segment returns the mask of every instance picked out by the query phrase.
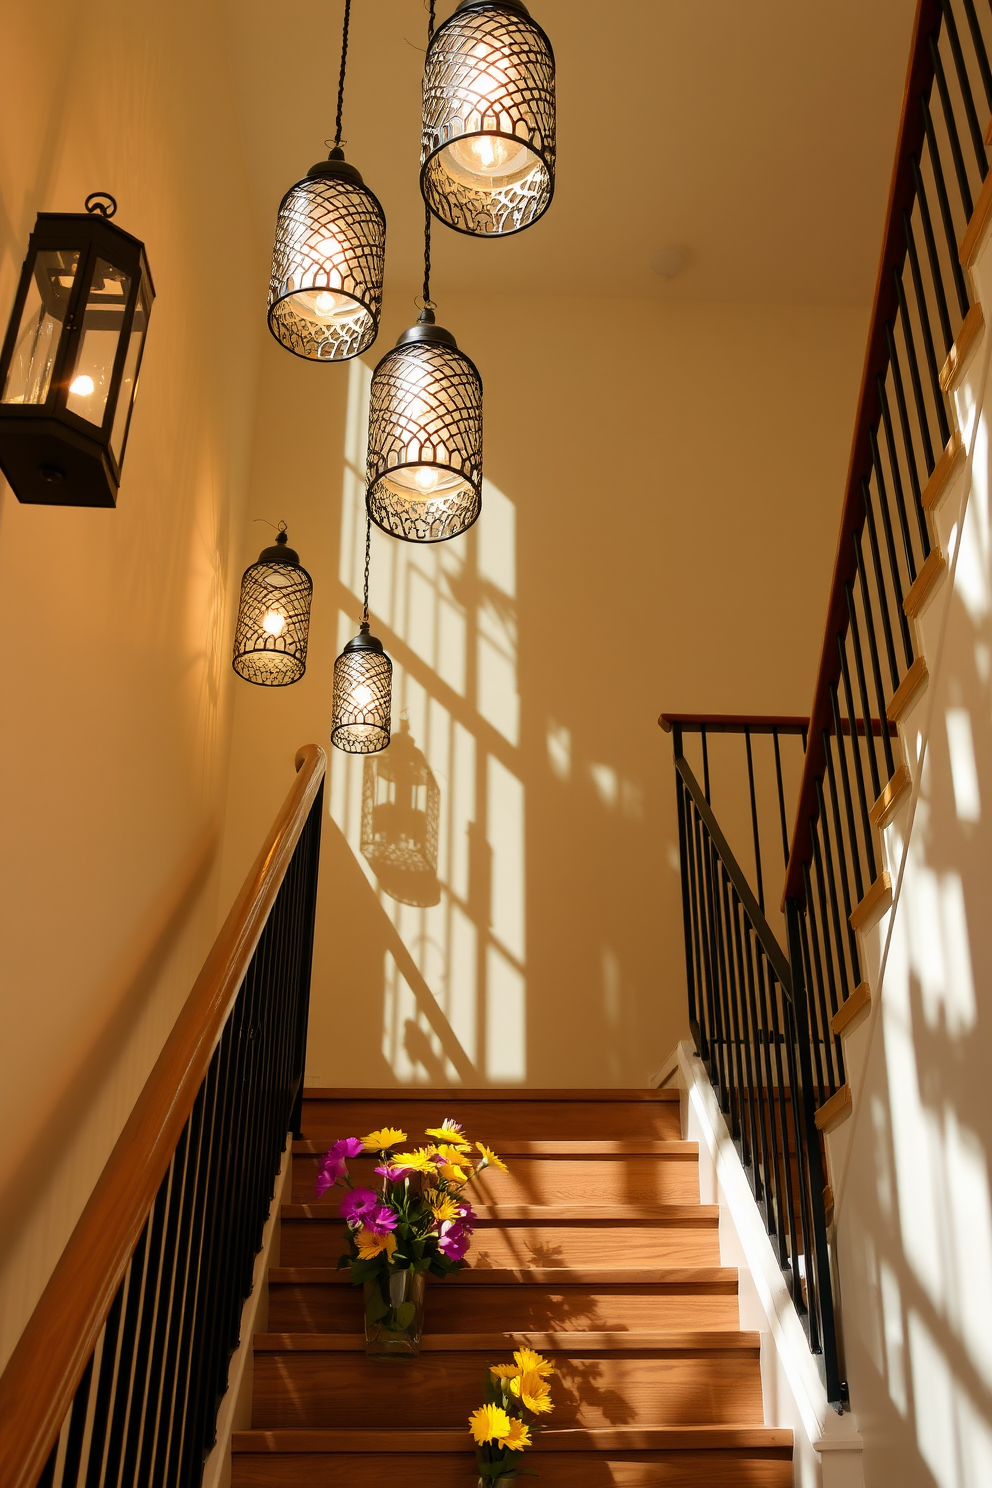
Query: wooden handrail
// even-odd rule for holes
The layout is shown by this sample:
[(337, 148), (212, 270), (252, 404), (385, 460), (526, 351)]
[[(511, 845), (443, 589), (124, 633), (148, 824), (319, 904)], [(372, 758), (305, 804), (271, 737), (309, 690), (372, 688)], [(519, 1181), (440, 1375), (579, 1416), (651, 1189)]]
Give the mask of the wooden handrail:
[(311, 743), (296, 754), (297, 777), (143, 1089), (42, 1296), (0, 1380), (0, 1482), (7, 1488), (34, 1488), (58, 1434), (196, 1098), (318, 792), (327, 762), (323, 749)]
[(704, 729), (710, 732), (742, 733), (746, 730), (757, 734), (774, 732), (800, 734), (809, 728), (809, 719), (805, 717), (789, 716), (708, 715), (703, 714), (662, 713), (658, 720), (659, 726), (666, 732), (670, 732), (674, 724), (692, 732)]
[(892, 273), (893, 264), (903, 258), (898, 247), (902, 234), (902, 212), (911, 210), (916, 194), (909, 157), (919, 154), (924, 137), (924, 125), (918, 99), (932, 84), (933, 66), (926, 43), (927, 34), (938, 29), (942, 17), (941, 0), (918, 0), (888, 201), (883, 242), (875, 288), (868, 344), (864, 363), (841, 522), (810, 722), (810, 731), (793, 832), (783, 899), (803, 896), (802, 865), (813, 857), (808, 833), (802, 836), (802, 825), (817, 814), (816, 782), (826, 768), (821, 732), (831, 728), (829, 686), (840, 674), (836, 638), (847, 619), (845, 587), (856, 575), (853, 536), (859, 525), (863, 502), (860, 487), (861, 478), (871, 466), (870, 433), (880, 417), (881, 407), (876, 382), (889, 365), (884, 324), (895, 318), (897, 295)]

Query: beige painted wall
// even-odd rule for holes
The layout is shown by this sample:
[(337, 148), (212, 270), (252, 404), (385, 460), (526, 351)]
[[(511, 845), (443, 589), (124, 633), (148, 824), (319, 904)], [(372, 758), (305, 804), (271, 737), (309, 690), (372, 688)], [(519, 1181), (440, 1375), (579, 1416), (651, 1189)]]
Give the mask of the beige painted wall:
[[(399, 903), (382, 889), (359, 850), (363, 762), (332, 752), (316, 937), (308, 1078), (319, 1083), (491, 1082), (565, 1086), (642, 1084), (686, 1029), (671, 745), (655, 723), (663, 710), (805, 712), (811, 696), (862, 356), (865, 316), (859, 309), (661, 304), (657, 301), (445, 296), (439, 283), (440, 317), (479, 365), (486, 387), (486, 490), (482, 518), (470, 534), (432, 549), (415, 549), (375, 534), (372, 557), (373, 625), (395, 662), (394, 729), (403, 709), (440, 787), (439, 904), (425, 909)], [(363, 530), (360, 512), (367, 368), (307, 368), (271, 344), (264, 348), (248, 518), (284, 519), (316, 583), (309, 667), (303, 682), (281, 693), (238, 685), (223, 895), (229, 899), (290, 779), (293, 748), (310, 738), (328, 746), (333, 657), (357, 627)], [(371, 366), (415, 313), (391, 297)], [(249, 525), (242, 553), (247, 563), (265, 542), (265, 528)]]
[(232, 529), (240, 551), (251, 410), (266, 268), (265, 245), (254, 242), (239, 144), (233, 128), (223, 42), (209, 11), (181, 0), (98, 16), (92, 9), (56, 0), (55, 5), (4, 7), (0, 71), (0, 317), (5, 324), (36, 211), (81, 209), (87, 192), (103, 187), (118, 196), (120, 225), (145, 241), (157, 291), (117, 511), (22, 507), (0, 479), (0, 583), (9, 644), (3, 673), (0, 790), (3, 847), (0, 1075), (0, 1367), (34, 1305), (200, 965), (216, 928), (218, 842), (229, 741)]

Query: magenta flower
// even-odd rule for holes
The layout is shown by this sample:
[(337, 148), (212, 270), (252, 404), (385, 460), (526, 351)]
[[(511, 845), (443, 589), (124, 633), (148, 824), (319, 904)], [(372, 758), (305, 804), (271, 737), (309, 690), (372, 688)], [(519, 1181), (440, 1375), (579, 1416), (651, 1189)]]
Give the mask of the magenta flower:
[(460, 1199), (458, 1205), (459, 1221), (466, 1234), (471, 1235), (474, 1230), (476, 1222), (476, 1216), (471, 1204), (467, 1199)]
[(321, 1196), (338, 1183), (347, 1173), (346, 1163), (341, 1159), (332, 1159), (325, 1157), (317, 1177), (314, 1190), (317, 1197)]
[(388, 1163), (375, 1167), (374, 1172), (392, 1182), (400, 1181), (405, 1177), (408, 1170)]
[(334, 1142), (328, 1152), (327, 1156), (346, 1160), (351, 1159), (361, 1154), (364, 1149), (364, 1144), (361, 1138), (354, 1137), (345, 1137)]
[(469, 1248), (470, 1238), (461, 1220), (446, 1221), (441, 1225), (438, 1237), (438, 1250), (450, 1261), (460, 1261), (464, 1256)]
[(378, 1198), (373, 1190), (362, 1188), (356, 1188), (344, 1196), (341, 1202), (340, 1211), (342, 1217), (350, 1223), (364, 1222), (375, 1210), (378, 1204)]
[(368, 1215), (365, 1221), (366, 1227), (378, 1236), (395, 1230), (397, 1226), (397, 1216), (390, 1206), (378, 1203)]

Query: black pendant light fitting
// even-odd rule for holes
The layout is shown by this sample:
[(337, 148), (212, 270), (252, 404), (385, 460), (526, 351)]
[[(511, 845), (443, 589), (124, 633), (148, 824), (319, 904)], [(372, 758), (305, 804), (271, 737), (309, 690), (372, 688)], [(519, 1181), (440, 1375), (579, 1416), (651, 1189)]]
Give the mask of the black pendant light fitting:
[(275, 543), (263, 549), (256, 563), (250, 566), (243, 575), (235, 636), (232, 667), (239, 676), (252, 684), (270, 687), (291, 685), (301, 679), (305, 673), (312, 592), (312, 578), (300, 564), (298, 552), (289, 547), (285, 522), (279, 524)]
[(0, 467), (21, 503), (93, 507), (115, 507), (154, 289), (142, 242), (112, 223), (118, 204), (108, 192), (95, 192), (86, 198), (84, 213), (40, 213), (35, 221), (0, 359)]
[(279, 344), (301, 358), (317, 362), (347, 361), (368, 349), (377, 336), (382, 299), (386, 226), (383, 209), (355, 167), (345, 162), (341, 134), (351, 0), (345, 0), (335, 135), (328, 159), (316, 163), (284, 196), (278, 212), (268, 300), (268, 327)]
[(482, 502), (482, 379), (473, 361), (458, 348), (453, 334), (436, 324), (430, 289), (431, 257), (431, 213), (425, 208), (423, 309), (416, 324), (402, 333), (395, 346), (378, 362), (371, 379), (367, 468), (367, 511), (372, 521), (391, 536), (418, 543), (445, 541), (463, 533), (479, 518)]
[(478, 238), (506, 237), (532, 226), (548, 210), (554, 191), (556, 140), (555, 60), (551, 42), (520, 0), (462, 0), (452, 15), (430, 35), (424, 73), (421, 190), (429, 209), (450, 228)]
[(386, 748), (390, 742), (392, 664), (378, 639), (370, 634), (368, 610), (371, 527), (367, 517), (362, 619), (359, 634), (347, 643), (335, 662), (333, 683), (331, 744), (342, 752), (364, 755), (374, 754)]

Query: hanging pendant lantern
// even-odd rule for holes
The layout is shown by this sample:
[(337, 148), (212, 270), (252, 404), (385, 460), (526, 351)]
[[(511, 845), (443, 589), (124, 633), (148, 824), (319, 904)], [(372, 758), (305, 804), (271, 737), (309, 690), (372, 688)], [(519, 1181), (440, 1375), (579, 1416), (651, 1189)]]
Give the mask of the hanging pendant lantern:
[(368, 755), (384, 750), (390, 741), (392, 664), (378, 639), (371, 635), (368, 613), (371, 526), (367, 517), (366, 526), (363, 613), (359, 634), (347, 643), (335, 662), (333, 684), (331, 744), (345, 753)]
[(282, 523), (274, 544), (262, 550), (257, 561), (243, 574), (232, 665), (236, 673), (246, 681), (261, 686), (287, 686), (299, 681), (305, 674), (312, 589), (311, 576), (301, 567), (297, 552), (288, 547), (286, 527)]
[(456, 536), (470, 528), (480, 514), (482, 485), (482, 380), (474, 364), (458, 347), (451, 333), (436, 325), (432, 309), (423, 310), (416, 325), (404, 332), (374, 370), (370, 394), (367, 509), (372, 521), (390, 535), (414, 542), (439, 542)]
[(110, 222), (118, 204), (109, 193), (99, 192), (87, 196), (85, 213), (39, 213), (31, 238), (0, 360), (0, 467), (21, 503), (93, 507), (115, 507), (146, 332), (154, 291), (142, 242)]
[(440, 885), (437, 878), (440, 801), (440, 789), (423, 753), (415, 745), (406, 717), (401, 717), (400, 730), (387, 751), (377, 759), (367, 759), (364, 766), (360, 849), (385, 891), (397, 901), (426, 908), (440, 902)]
[(386, 226), (383, 209), (356, 169), (345, 161), (340, 145), (350, 0), (346, 0), (335, 140), (327, 160), (316, 163), (284, 196), (278, 212), (268, 300), (268, 327), (280, 345), (303, 359), (320, 362), (346, 361), (366, 350), (376, 338), (381, 310)]
[(359, 635), (348, 642), (335, 663), (334, 673), (331, 742), (337, 749), (354, 754), (372, 754), (386, 748), (390, 741), (392, 665), (379, 640), (370, 634), (369, 621), (362, 621)]
[(556, 110), (554, 53), (548, 37), (530, 16), (522, 0), (462, 0), (452, 15), (432, 35), (427, 53), (424, 79), (421, 189), (427, 205), (440, 221), (461, 232), (478, 237), (505, 237), (533, 225), (548, 209), (554, 191)]

